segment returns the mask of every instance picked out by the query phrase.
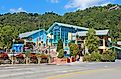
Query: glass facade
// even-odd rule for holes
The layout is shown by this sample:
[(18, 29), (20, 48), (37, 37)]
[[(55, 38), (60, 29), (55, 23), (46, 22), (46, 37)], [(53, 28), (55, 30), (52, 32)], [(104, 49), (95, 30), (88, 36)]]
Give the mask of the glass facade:
[[(51, 29), (50, 33), (53, 35), (54, 39), (53, 37), (52, 42), (53, 45), (57, 44), (59, 39), (62, 39), (65, 45), (66, 47), (69, 42), (68, 37), (68, 33), (75, 33), (79, 31), (84, 31), (81, 29), (75, 29), (77, 28), (63, 26), (56, 25)], [(51, 38), (50, 39), (51, 41)]]

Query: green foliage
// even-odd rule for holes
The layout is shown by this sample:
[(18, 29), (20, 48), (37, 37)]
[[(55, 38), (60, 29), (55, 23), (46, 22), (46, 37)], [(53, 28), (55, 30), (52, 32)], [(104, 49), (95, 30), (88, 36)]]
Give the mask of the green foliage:
[(10, 14), (12, 13), (8, 13), (1, 15), (0, 16), (0, 47), (5, 48), (11, 48), (12, 44), (12, 40), (18, 38), (18, 36), (21, 32), (22, 33), (34, 30), (41, 28), (45, 29), (49, 29), (47, 28), (60, 17), (62, 16), (56, 14), (52, 12), (49, 12), (42, 15), (35, 13), (31, 13), (19, 12), (21, 13), (16, 13)]
[(90, 54), (85, 54), (83, 58), (83, 61), (93, 62), (97, 62), (101, 61), (101, 54), (98, 52), (93, 52)]
[[(51, 12), (46, 12), (45, 14), (31, 13), (19, 12), (21, 13), (16, 13), (10, 14), (12, 13), (1, 14), (0, 17), (0, 46), (4, 48), (5, 47), (10, 48), (12, 43), (12, 40), (10, 39), (16, 39), (20, 33), (22, 33), (38, 29), (42, 29), (42, 28), (47, 30), (54, 22), (60, 22), (75, 25), (85, 27), (91, 28), (92, 26), (95, 29), (110, 29), (111, 36), (115, 39), (113, 40), (120, 38), (121, 36), (121, 17), (121, 9), (115, 10), (109, 10), (109, 8), (115, 6), (115, 4), (110, 4), (108, 5), (103, 7), (101, 6), (88, 8), (84, 10), (79, 10), (75, 12), (66, 13), (62, 16), (59, 15), (55, 13)], [(121, 6), (119, 5), (118, 5), (119, 7)]]
[(68, 44), (69, 46), (73, 43), (75, 43), (75, 41), (71, 40)]
[(29, 57), (30, 53), (31, 52), (25, 52), (25, 56), (28, 57)]
[(98, 52), (98, 39), (96, 35), (96, 33), (94, 29), (89, 29), (88, 33), (87, 34), (86, 40), (86, 44), (85, 44), (89, 51), (89, 53), (96, 52)]
[(2, 27), (0, 30), (0, 46), (3, 48), (10, 48), (12, 44), (12, 40), (17, 36), (13, 33), (15, 33), (14, 30), (15, 30), (13, 26), (13, 28), (10, 26), (4, 26), (6, 27)]
[(101, 54), (98, 53), (100, 52), (94, 52), (90, 54), (85, 54), (83, 58), (83, 61), (88, 61), (89, 62), (96, 61), (100, 62), (99, 61), (107, 62), (111, 62), (115, 61), (116, 57), (116, 53), (111, 50), (107, 50)]
[(63, 58), (64, 56), (64, 50), (62, 49), (59, 50), (58, 58)]
[(111, 50), (106, 50), (106, 51), (102, 53), (101, 58), (102, 61), (111, 61), (109, 62), (114, 61), (115, 61), (116, 57), (116, 53)]
[(97, 62), (101, 61), (101, 54), (98, 52), (92, 52), (91, 55), (91, 61), (97, 61)]
[(85, 54), (83, 57), (83, 61), (91, 62), (91, 54)]
[(57, 46), (57, 50), (55, 51), (59, 52), (61, 48), (62, 50), (63, 48), (63, 41), (60, 39), (58, 42)]
[(70, 47), (69, 45), (70, 49), (70, 55), (76, 57), (77, 53), (79, 52), (79, 48), (77, 44), (71, 43)]

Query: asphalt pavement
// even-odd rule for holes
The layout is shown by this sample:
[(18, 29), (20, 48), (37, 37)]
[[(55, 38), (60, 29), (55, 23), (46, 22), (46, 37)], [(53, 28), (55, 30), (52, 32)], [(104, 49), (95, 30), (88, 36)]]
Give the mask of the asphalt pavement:
[(77, 62), (61, 65), (49, 65), (45, 64), (41, 65), (37, 64), (36, 65), (32, 64), (28, 65), (1, 65), (0, 68), (0, 79), (116, 79), (114, 78), (119, 79), (121, 79), (121, 61), (117, 61), (115, 62), (90, 62), (92, 63), (84, 62)]

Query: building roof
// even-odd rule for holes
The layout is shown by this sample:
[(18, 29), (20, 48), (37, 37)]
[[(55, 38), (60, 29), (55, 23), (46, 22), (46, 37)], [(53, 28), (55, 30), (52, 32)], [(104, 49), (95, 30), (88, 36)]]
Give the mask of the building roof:
[(112, 46), (112, 48), (115, 48), (121, 50), (121, 47), (116, 46)]
[(19, 37), (22, 38), (28, 37), (36, 33), (42, 31), (46, 31), (43, 29), (38, 29), (40, 30), (30, 31), (32, 32), (27, 32), (19, 34)]
[(82, 27), (78, 26), (72, 25), (61, 23), (55, 22), (47, 31), (48, 34), (52, 28), (56, 25), (63, 26), (64, 27), (68, 27), (78, 29), (89, 30), (89, 28)]
[[(98, 36), (103, 35), (108, 35), (109, 31), (110, 30), (96, 30), (96, 35), (100, 35)], [(76, 33), (80, 36), (87, 36), (85, 35), (89, 32), (87, 31), (80, 31), (82, 32), (78, 32)]]

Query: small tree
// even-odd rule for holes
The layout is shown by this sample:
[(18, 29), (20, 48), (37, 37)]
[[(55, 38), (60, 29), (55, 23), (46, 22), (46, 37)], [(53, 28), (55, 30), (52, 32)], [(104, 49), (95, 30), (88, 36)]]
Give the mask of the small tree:
[(63, 58), (64, 56), (64, 50), (62, 49), (59, 50), (58, 58)]
[(77, 45), (73, 43), (71, 43), (70, 48), (70, 55), (76, 57), (77, 53), (79, 52), (79, 48), (78, 45)]
[(25, 52), (25, 54), (26, 58), (25, 56), (26, 64), (30, 63), (29, 62), (28, 63), (29, 59), (30, 52)]
[(73, 43), (75, 43), (75, 41), (71, 40), (68, 44), (69, 46)]
[(61, 48), (62, 50), (63, 48), (63, 41), (60, 39), (58, 42), (57, 46), (57, 50), (55, 51), (59, 52)]
[(89, 53), (91, 53), (95, 51), (96, 52), (98, 52), (98, 38), (97, 38), (95, 30), (92, 28), (90, 30), (89, 28), (88, 34), (87, 32), (86, 43), (85, 44), (89, 51)]

